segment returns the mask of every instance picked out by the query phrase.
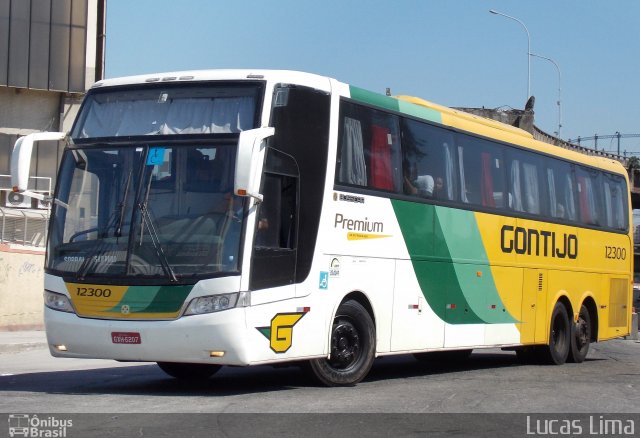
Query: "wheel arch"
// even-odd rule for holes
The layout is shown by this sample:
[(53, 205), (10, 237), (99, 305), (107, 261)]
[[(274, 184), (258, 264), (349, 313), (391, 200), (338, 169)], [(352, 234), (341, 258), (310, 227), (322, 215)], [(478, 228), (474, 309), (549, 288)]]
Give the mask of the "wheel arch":
[(591, 322), (591, 337), (590, 342), (597, 342), (598, 338), (598, 317), (597, 306), (595, 301), (593, 297), (589, 295), (585, 297), (582, 303), (587, 309), (589, 313), (589, 315)]
[[(353, 300), (356, 301), (364, 307), (372, 318), (377, 333), (377, 324), (376, 315), (370, 300), (364, 292), (357, 290), (350, 292), (344, 296), (340, 302), (338, 303), (338, 307), (343, 303), (349, 300)], [(337, 306), (334, 312), (334, 317), (337, 310)]]
[(563, 295), (558, 296), (556, 300), (553, 305), (554, 307), (557, 302), (564, 304), (562, 305), (564, 305), (568, 315), (571, 323), (573, 320), (573, 307), (569, 298), (567, 295), (561, 294)]

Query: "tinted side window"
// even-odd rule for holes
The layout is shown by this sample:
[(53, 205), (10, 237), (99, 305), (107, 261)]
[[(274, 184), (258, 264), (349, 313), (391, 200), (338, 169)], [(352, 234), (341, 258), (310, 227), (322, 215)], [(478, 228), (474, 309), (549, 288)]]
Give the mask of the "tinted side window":
[(549, 214), (552, 218), (576, 221), (577, 219), (575, 196), (576, 191), (574, 178), (573, 167), (571, 164), (561, 161), (547, 158), (545, 161), (545, 173), (544, 178), (548, 193), (548, 210)]
[[(315, 249), (322, 205), (327, 168), (330, 115), (330, 95), (324, 92), (304, 87), (283, 84), (275, 88), (273, 101), (272, 116), (270, 126), (275, 127), (275, 135), (269, 142), (270, 146), (291, 156), (295, 161), (302, 177), (298, 182), (299, 198), (297, 214), (298, 236), (305, 236), (297, 240), (297, 249), (295, 271), (295, 282), (302, 282), (309, 275)], [(268, 264), (265, 271), (267, 276), (271, 275)], [(287, 186), (288, 182), (284, 180), (281, 187)], [(281, 237), (285, 234), (281, 229)]]
[(517, 150), (511, 150), (508, 155), (509, 205), (514, 211), (537, 215), (546, 214), (546, 206), (545, 197), (546, 193), (542, 184), (543, 179), (541, 174), (542, 164), (542, 158), (536, 155)]
[(462, 202), (490, 208), (501, 208), (505, 206), (504, 185), (504, 168), (502, 148), (482, 139), (460, 134), (457, 138), (457, 144), (460, 178), (460, 196)]
[(379, 111), (346, 102), (341, 103), (339, 148), (336, 175), (336, 181), (340, 184), (352, 185), (393, 192), (399, 192), (401, 186), (399, 126), (398, 117)]
[(604, 204), (605, 220), (605, 226), (619, 230), (626, 230), (628, 219), (627, 207), (628, 193), (624, 178), (605, 173), (603, 173)]
[(431, 125), (410, 120), (403, 120), (402, 133), (403, 165), (403, 188), (405, 194), (428, 198), (444, 200), (456, 200), (456, 177), (453, 136), (450, 131)]
[(579, 218), (582, 223), (588, 225), (603, 225), (602, 203), (601, 177), (601, 173), (594, 169), (577, 166), (576, 171), (578, 205), (579, 207)]

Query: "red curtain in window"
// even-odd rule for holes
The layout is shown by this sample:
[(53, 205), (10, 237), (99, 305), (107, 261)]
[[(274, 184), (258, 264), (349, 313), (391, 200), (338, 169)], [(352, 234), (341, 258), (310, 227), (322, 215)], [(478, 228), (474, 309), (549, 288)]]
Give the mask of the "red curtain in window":
[(392, 167), (391, 162), (391, 156), (390, 131), (384, 127), (374, 125), (372, 128), (372, 137), (370, 167), (370, 182), (372, 187), (385, 190), (394, 190)]
[(587, 190), (586, 178), (582, 176), (577, 176), (578, 184), (579, 203), (580, 211), (580, 215), (582, 222), (589, 224), (593, 222), (589, 206), (589, 202)]
[(495, 207), (495, 200), (493, 196), (493, 184), (491, 170), (491, 155), (487, 152), (481, 152), (481, 166), (482, 172), (481, 185), (481, 189), (482, 205), (484, 206)]

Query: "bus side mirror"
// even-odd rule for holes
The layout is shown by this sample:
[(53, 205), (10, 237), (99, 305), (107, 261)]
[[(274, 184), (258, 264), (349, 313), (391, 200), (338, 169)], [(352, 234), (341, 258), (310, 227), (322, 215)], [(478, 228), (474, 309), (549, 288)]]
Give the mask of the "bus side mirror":
[(11, 176), (11, 182), (13, 191), (20, 192), (25, 192), (28, 188), (29, 174), (32, 155), (33, 143), (39, 141), (63, 141), (66, 137), (66, 133), (58, 132), (43, 132), (30, 134), (17, 140), (14, 146), (11, 157), (11, 166), (10, 170)]
[(271, 127), (265, 127), (240, 132), (236, 160), (234, 187), (234, 193), (239, 196), (252, 197), (261, 202), (263, 198), (259, 192), (260, 176), (258, 163), (261, 163), (264, 156), (264, 148), (261, 148), (263, 141), (275, 134), (275, 128)]

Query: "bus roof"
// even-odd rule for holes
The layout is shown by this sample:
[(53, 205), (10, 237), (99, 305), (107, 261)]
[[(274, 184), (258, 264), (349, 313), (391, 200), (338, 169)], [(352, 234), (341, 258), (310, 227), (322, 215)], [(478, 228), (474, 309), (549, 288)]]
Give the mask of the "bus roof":
[(295, 71), (285, 70), (251, 69), (217, 69), (213, 70), (197, 70), (156, 73), (122, 77), (102, 80), (94, 84), (92, 88), (155, 83), (195, 82), (204, 81), (233, 80), (245, 80), (249, 81), (264, 80), (275, 82), (286, 82), (309, 86), (324, 90), (329, 91), (329, 78), (319, 75)]

